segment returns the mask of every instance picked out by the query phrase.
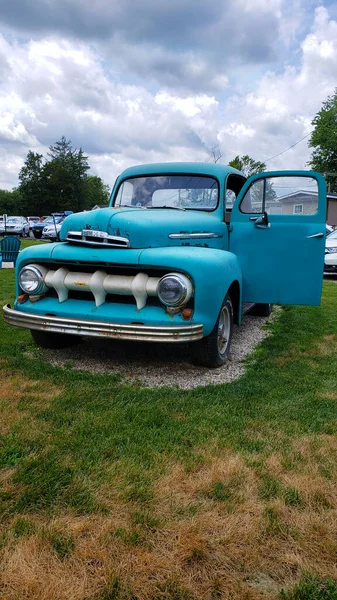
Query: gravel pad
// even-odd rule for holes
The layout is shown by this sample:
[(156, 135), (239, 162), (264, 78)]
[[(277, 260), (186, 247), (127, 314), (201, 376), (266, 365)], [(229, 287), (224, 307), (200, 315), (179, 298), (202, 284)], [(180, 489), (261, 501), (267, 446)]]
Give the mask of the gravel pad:
[(244, 371), (243, 361), (246, 356), (252, 353), (258, 343), (271, 333), (265, 325), (275, 319), (281, 312), (281, 308), (275, 307), (271, 316), (267, 318), (259, 317), (245, 316), (240, 327), (234, 326), (230, 357), (224, 366), (216, 369), (210, 369), (193, 365), (191, 361), (191, 350), (187, 345), (169, 344), (159, 344), (103, 340), (84, 340), (78, 345), (70, 348), (59, 350), (43, 350), (43, 355), (48, 362), (55, 366), (65, 366), (94, 373), (100, 373), (121, 374), (125, 383), (137, 383), (145, 387), (169, 386), (184, 389), (189, 389), (210, 384), (219, 384), (232, 381), (242, 375)]

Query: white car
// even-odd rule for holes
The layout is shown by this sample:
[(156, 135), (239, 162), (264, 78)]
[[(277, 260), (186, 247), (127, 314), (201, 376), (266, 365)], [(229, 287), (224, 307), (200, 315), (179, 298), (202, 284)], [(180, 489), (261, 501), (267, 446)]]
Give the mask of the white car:
[(0, 233), (7, 235), (11, 234), (25, 236), (29, 235), (29, 223), (25, 217), (17, 216), (12, 216), (2, 220), (0, 226)]
[(50, 239), (51, 241), (55, 241), (59, 240), (59, 235), (63, 220), (62, 222), (49, 224), (45, 226), (42, 233), (42, 237), (45, 239)]
[(337, 272), (337, 230), (335, 230), (326, 237), (324, 269), (325, 272)]
[(33, 225), (40, 222), (40, 217), (34, 216), (29, 216), (28, 215), (27, 220), (29, 224), (30, 229), (32, 229)]

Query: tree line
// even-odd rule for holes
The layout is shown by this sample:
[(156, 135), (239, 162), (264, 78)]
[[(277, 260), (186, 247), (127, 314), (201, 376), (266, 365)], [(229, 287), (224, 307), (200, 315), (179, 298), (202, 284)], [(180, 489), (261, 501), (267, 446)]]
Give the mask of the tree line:
[[(81, 148), (77, 150), (72, 147), (71, 141), (62, 136), (61, 140), (50, 146), (47, 160), (41, 154), (29, 151), (19, 174), (19, 186), (11, 191), (0, 189), (0, 214), (35, 215), (41, 216), (62, 210), (71, 210), (75, 212), (83, 210), (90, 210), (96, 204), (103, 205), (108, 203), (109, 195), (109, 188), (100, 177), (88, 175), (89, 166), (88, 159)], [(308, 145), (313, 149), (311, 159), (308, 164), (312, 169), (325, 175), (329, 192), (337, 192), (337, 87), (334, 94), (328, 97), (312, 121), (313, 129)], [(228, 164), (244, 173), (247, 177), (255, 173), (264, 171), (266, 167), (265, 163), (256, 160), (248, 155), (234, 157)], [(213, 150), (213, 158), (216, 163), (222, 155)]]
[(0, 190), (0, 214), (33, 215), (41, 216), (60, 211), (66, 210), (79, 211), (92, 209), (95, 204), (104, 205), (108, 203), (109, 197), (109, 188), (100, 177), (87, 174), (90, 168), (87, 157), (81, 148), (77, 150), (72, 147), (71, 141), (63, 137), (50, 147), (46, 160), (42, 154), (29, 151), (25, 161), (19, 173), (19, 186), (11, 191)]

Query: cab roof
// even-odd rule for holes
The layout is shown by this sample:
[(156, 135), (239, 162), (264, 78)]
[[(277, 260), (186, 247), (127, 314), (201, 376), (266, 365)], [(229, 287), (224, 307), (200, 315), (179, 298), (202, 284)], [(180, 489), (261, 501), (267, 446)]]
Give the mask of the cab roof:
[(229, 174), (236, 174), (244, 177), (243, 173), (238, 170), (227, 165), (217, 163), (195, 162), (165, 162), (161, 163), (157, 163), (137, 165), (126, 169), (122, 172), (117, 180), (144, 175), (171, 174), (181, 173), (213, 176), (219, 178), (225, 177)]

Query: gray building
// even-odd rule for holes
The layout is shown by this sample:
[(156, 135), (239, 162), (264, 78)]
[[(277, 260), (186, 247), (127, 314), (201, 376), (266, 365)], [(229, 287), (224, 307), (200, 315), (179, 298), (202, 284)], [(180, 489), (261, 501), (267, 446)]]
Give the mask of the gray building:
[[(317, 210), (317, 195), (313, 191), (299, 190), (294, 191), (294, 192), (278, 198), (278, 201), (271, 208), (270, 212), (279, 212), (281, 207), (282, 214), (314, 214)], [(327, 211), (326, 222), (333, 227), (337, 227), (337, 193), (327, 193)]]

